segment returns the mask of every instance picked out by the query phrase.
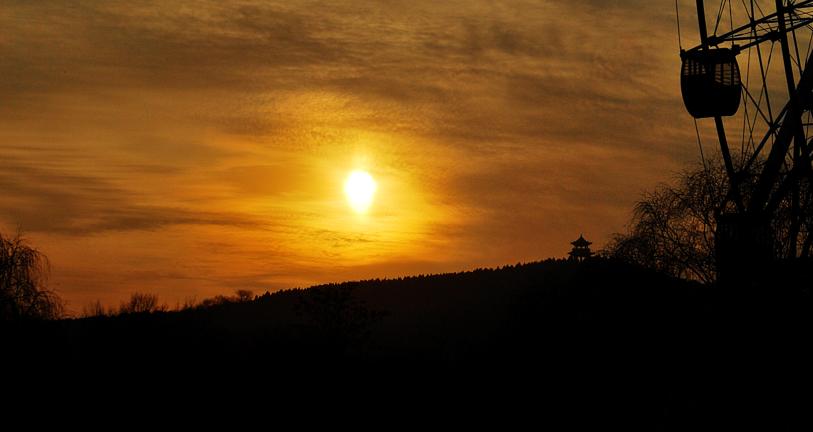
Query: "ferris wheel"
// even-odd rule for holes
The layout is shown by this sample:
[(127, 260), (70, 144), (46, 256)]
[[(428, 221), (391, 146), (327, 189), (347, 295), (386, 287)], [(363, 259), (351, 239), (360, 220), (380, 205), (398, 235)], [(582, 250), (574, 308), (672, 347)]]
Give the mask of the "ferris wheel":
[[(810, 257), (813, 246), (813, 216), (810, 209), (813, 204), (813, 168), (811, 164), (813, 125), (813, 1), (772, 0), (768, 1), (742, 0), (696, 1), (699, 44), (687, 49), (681, 48), (681, 89), (684, 105), (696, 122), (713, 120), (729, 188), (717, 218), (716, 249), (719, 279), (736, 279), (730, 275), (741, 274), (740, 279), (752, 277), (743, 268), (756, 268), (770, 262)], [(677, 3), (679, 41), (681, 37), (681, 22)]]

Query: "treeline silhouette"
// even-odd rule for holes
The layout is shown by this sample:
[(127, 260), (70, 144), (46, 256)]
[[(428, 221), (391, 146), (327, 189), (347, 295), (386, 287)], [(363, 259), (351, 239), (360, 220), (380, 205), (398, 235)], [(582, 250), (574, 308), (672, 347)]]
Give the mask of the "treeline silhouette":
[[(779, 286), (762, 294), (729, 292), (611, 259), (599, 257), (577, 262), (557, 259), (456, 273), (338, 283), (252, 296), (248, 292), (170, 310), (160, 305), (155, 296), (136, 294), (112, 314), (106, 311), (84, 319), (10, 321), (0, 330), (10, 371), (35, 366), (50, 373), (132, 380), (133, 374), (151, 380), (158, 370), (167, 378), (232, 376), (232, 371), (243, 371), (240, 379), (272, 381), (268, 385), (318, 386), (338, 379), (346, 386), (383, 386), (391, 390), (409, 388), (420, 391), (417, 383), (451, 386), (456, 389), (494, 387), (509, 391), (533, 391), (534, 397), (560, 406), (615, 411), (634, 407), (636, 417), (686, 430), (710, 411), (733, 414), (749, 410), (770, 424), (794, 421), (806, 401), (789, 390), (809, 377), (809, 342), (813, 333), (810, 289), (805, 286)], [(786, 414), (781, 419), (773, 416), (777, 409)]]
[(244, 302), (256, 299), (252, 290), (239, 289), (233, 296), (217, 295), (198, 302), (195, 297), (189, 297), (176, 304), (174, 308), (160, 301), (158, 294), (139, 292), (132, 293), (127, 301), (122, 302), (118, 307), (105, 307), (99, 299), (83, 307), (81, 318), (88, 318), (111, 317), (129, 314), (180, 311), (210, 307), (227, 303)]

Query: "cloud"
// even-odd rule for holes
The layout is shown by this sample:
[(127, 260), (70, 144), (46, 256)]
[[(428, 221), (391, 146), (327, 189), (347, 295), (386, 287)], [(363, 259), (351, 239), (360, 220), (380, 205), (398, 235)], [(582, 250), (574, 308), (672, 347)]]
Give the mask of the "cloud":
[(225, 212), (200, 211), (171, 205), (149, 205), (139, 203), (138, 195), (119, 188), (102, 179), (87, 175), (72, 173), (62, 170), (33, 166), (12, 158), (7, 158), (0, 162), (0, 187), (4, 192), (4, 199), (0, 201), (0, 217), (15, 222), (27, 231), (77, 235), (97, 234), (109, 231), (152, 230), (179, 224), (199, 224), (222, 225), (256, 229), (263, 227), (258, 221), (247, 216)]
[[(621, 229), (628, 207), (646, 185), (669, 179), (669, 172), (695, 156), (694, 132), (680, 102), (673, 9), (651, 1), (509, 1), (320, 2), (246, 1), (233, 2), (97, 1), (70, 3), (55, 1), (7, 1), (0, 16), (0, 187), (0, 222), (55, 236), (64, 261), (71, 262), (73, 243), (94, 236), (85, 249), (109, 250), (114, 257), (136, 256), (138, 264), (121, 264), (119, 271), (160, 284), (205, 279), (208, 291), (217, 285), (279, 287), (333, 279), (503, 263), (556, 255), (578, 231), (590, 231), (592, 241)], [(364, 152), (402, 197), (389, 196), (373, 229), (341, 215), (341, 196), (330, 195), (357, 152)], [(180, 269), (146, 260), (159, 252), (141, 244), (123, 252), (103, 239), (135, 240), (160, 235), (198, 267)], [(72, 286), (102, 286), (101, 277), (85, 267), (69, 281)], [(224, 244), (213, 249), (198, 245), (215, 239)], [(135, 284), (110, 276), (109, 283)], [(267, 265), (273, 260), (274, 270), (248, 268)]]

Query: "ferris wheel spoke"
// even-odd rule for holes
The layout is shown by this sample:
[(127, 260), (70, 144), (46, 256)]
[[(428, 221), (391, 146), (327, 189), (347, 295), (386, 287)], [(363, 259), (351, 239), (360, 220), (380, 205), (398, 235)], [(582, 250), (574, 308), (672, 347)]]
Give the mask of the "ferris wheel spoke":
[[(775, 121), (774, 120), (770, 99), (770, 95), (767, 89), (767, 85), (765, 72), (770, 65), (773, 52), (773, 44), (772, 44), (767, 63), (767, 66), (763, 61), (761, 50), (759, 46), (755, 47), (757, 51), (757, 56), (759, 61), (761, 80), (761, 85), (758, 97), (755, 101), (753, 95), (750, 91), (747, 83), (743, 89), (743, 92), (745, 96), (746, 102), (750, 101), (756, 108), (757, 112), (749, 123), (749, 118), (748, 103), (745, 103), (745, 111), (743, 115), (743, 121), (741, 143), (741, 163), (745, 158), (744, 153), (751, 152), (755, 147), (754, 134), (756, 123), (760, 115), (771, 131)], [(764, 95), (765, 106), (768, 112), (767, 117), (762, 107), (763, 97)], [(750, 76), (750, 64), (751, 50), (748, 50), (749, 62), (748, 73)], [(773, 133), (769, 133), (761, 144), (762, 146), (769, 136), (772, 137)], [(745, 138), (746, 130), (748, 133), (748, 139)]]
[(777, 117), (777, 122), (769, 124), (769, 129), (765, 134), (758, 145), (755, 148), (751, 156), (742, 169), (747, 172), (756, 161), (770, 139), (772, 147), (775, 142), (775, 140), (778, 133), (780, 123), (784, 118), (787, 111), (787, 107), (786, 105)]
[(754, 99), (748, 89), (744, 87), (743, 90), (745, 94), (751, 102), (755, 108), (754, 119), (753, 121), (749, 122), (749, 132), (751, 132), (751, 136), (753, 136), (754, 129), (756, 125), (757, 120), (761, 117), (766, 124), (772, 124), (770, 120), (760, 108), (760, 105), (758, 101)]
[(767, 84), (766, 71), (769, 70), (773, 56), (774, 48), (775, 44), (771, 43), (767, 61), (763, 64), (763, 59), (761, 47), (757, 45), (757, 52), (761, 76), (762, 85), (761, 92), (765, 94), (766, 108), (767, 106), (769, 120), (769, 124), (774, 124), (774, 119), (771, 106), (770, 97)]
[[(716, 31), (719, 26), (719, 16), (715, 23), (715, 34), (708, 37), (708, 45), (717, 46), (726, 42), (743, 42), (740, 47), (744, 49), (767, 41), (775, 39), (779, 25), (779, 13), (765, 14), (758, 3), (752, 1), (751, 13), (743, 1), (747, 15), (751, 21), (721, 35), (717, 35)], [(799, 2), (786, 5), (781, 12), (782, 16), (791, 16), (796, 14), (798, 19), (794, 19), (792, 23), (787, 25), (787, 31), (813, 24), (813, 0), (805, 0)], [(727, 1), (723, 1), (718, 12), (722, 10)], [(757, 19), (756, 10), (761, 16)], [(691, 50), (701, 49), (699, 46)]]
[[(796, 32), (796, 27), (791, 32), (795, 54), (795, 58), (793, 59), (797, 66), (798, 70), (798, 74), (801, 75), (803, 67), (801, 63), (801, 59), (799, 51), (798, 42)], [(791, 27), (793, 24), (793, 18), (794, 14), (790, 13), (789, 17), (791, 21)]]
[[(732, 0), (728, 0), (729, 11), (729, 15), (730, 31), (733, 31), (734, 27), (734, 21), (732, 7)], [(732, 42), (732, 46), (733, 48), (733, 44)]]
[(751, 1), (752, 5), (755, 5), (760, 14), (764, 17), (766, 14), (763, 12), (761, 7), (758, 2)]
[[(745, 152), (745, 148), (750, 146), (751, 138), (754, 132), (750, 130), (750, 122), (748, 121), (749, 115), (748, 104), (746, 103), (743, 108), (744, 112), (742, 120), (743, 124), (742, 129), (740, 149), (740, 158), (742, 161), (742, 156)], [(746, 140), (746, 132), (747, 132), (748, 138)]]
[(813, 16), (813, 12), (807, 10), (799, 9), (794, 9), (792, 13), (800, 18), (804, 18)]
[[(752, 95), (748, 92), (747, 88), (743, 88), (744, 92), (751, 101), (754, 106), (754, 110), (753, 119), (749, 116), (749, 112), (746, 110), (743, 116), (748, 126), (748, 138), (747, 142), (749, 146), (753, 145), (753, 139), (754, 131), (757, 121), (762, 113), (759, 106), (759, 102), (755, 101)], [(745, 104), (747, 109), (748, 104)]]
[[(750, 147), (750, 139), (747, 141), (745, 136), (747, 127), (746, 128), (748, 115), (747, 112), (747, 100), (745, 96), (743, 103), (746, 113), (742, 119), (742, 123), (740, 143), (740, 160), (744, 160), (744, 155)], [(744, 84), (743, 91), (746, 92), (750, 85), (751, 63), (752, 55), (751, 50), (748, 50), (746, 66), (746, 76)], [(760, 100), (763, 93), (760, 91)]]
[(813, 49), (813, 26), (807, 26), (806, 28), (810, 31), (810, 35), (808, 39), (807, 48), (806, 55), (805, 53), (805, 58), (809, 58), (810, 57), (811, 49)]
[(728, 1), (724, 0), (720, 2), (720, 7), (719, 7), (715, 22), (714, 30), (713, 30), (712, 34), (716, 34), (720, 23), (725, 6), (726, 2)]

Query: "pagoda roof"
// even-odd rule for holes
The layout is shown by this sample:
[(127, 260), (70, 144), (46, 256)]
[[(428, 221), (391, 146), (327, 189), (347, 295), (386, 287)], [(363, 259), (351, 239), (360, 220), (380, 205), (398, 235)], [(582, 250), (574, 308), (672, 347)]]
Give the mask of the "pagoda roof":
[(578, 239), (570, 243), (574, 246), (588, 246), (592, 244), (593, 243), (584, 239), (583, 235), (580, 235)]

